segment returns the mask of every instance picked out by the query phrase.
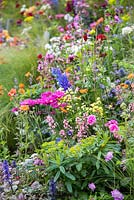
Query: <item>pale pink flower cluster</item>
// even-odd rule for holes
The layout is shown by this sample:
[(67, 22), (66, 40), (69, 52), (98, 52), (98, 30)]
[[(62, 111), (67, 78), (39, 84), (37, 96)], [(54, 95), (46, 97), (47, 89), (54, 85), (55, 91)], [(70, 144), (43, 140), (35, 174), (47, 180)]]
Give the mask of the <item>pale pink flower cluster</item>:
[(55, 133), (54, 129), (56, 128), (56, 124), (52, 116), (48, 115), (46, 118), (46, 122), (47, 122), (50, 129), (51, 129), (52, 133)]
[(77, 117), (76, 120), (76, 129), (78, 130), (77, 135), (77, 136), (79, 139), (87, 136), (88, 125), (87, 122), (87, 115), (88, 117), (87, 113), (84, 113), (82, 117), (83, 118)]

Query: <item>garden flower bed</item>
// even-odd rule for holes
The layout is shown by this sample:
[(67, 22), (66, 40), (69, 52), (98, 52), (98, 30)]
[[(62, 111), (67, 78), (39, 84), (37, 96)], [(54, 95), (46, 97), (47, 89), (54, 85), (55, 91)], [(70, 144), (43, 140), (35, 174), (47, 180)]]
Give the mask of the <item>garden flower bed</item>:
[[(63, 1), (44, 0), (37, 2), (32, 2), (32, 5), (24, 5), (16, 2), (15, 6), (20, 16), (15, 27), (18, 26), (21, 33), (20, 39), (26, 39), (26, 46), (30, 49), (30, 45), (34, 45), (37, 52), (35, 69), (28, 70), (23, 76), (25, 83), (16, 80), (8, 92), (1, 84), (0, 89), (0, 95), (6, 94), (9, 99), (8, 114), (2, 114), (0, 124), (0, 199), (5, 200), (38, 200), (59, 200), (63, 199), (68, 200), (121, 200), (134, 199), (134, 138), (133, 134), (134, 130), (134, 63), (133, 59), (134, 53), (134, 38), (133, 34), (134, 28), (132, 16), (133, 10), (132, 6), (125, 6), (122, 1), (110, 0), (102, 2), (91, 2), (84, 0), (73, 0)], [(40, 30), (39, 36), (35, 30), (47, 23), (47, 28)], [(1, 49), (5, 46), (1, 44)], [(17, 51), (21, 51), (20, 47)]]

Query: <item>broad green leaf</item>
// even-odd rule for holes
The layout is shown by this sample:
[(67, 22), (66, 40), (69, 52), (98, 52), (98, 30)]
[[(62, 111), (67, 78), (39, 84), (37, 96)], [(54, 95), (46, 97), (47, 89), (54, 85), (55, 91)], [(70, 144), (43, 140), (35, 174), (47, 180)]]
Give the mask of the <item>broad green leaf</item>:
[(65, 182), (65, 184), (67, 188), (68, 192), (72, 193), (72, 186), (70, 182)]
[(76, 165), (76, 167), (77, 171), (81, 171), (82, 167), (82, 163), (80, 163)]
[(76, 180), (75, 176), (74, 176), (70, 173), (68, 172), (64, 175), (67, 175), (65, 176), (72, 180)]
[(55, 176), (54, 178), (54, 182), (56, 182), (60, 176), (60, 171), (58, 171)]
[(62, 166), (60, 166), (60, 170), (63, 174), (67, 173), (65, 171), (65, 168)]

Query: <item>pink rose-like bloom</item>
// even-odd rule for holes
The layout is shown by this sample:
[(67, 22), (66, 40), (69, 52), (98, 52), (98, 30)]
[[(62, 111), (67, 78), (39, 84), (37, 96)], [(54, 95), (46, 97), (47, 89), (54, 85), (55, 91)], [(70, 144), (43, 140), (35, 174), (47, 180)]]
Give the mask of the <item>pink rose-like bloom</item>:
[(95, 184), (93, 183), (89, 183), (88, 186), (93, 192), (96, 188)]
[(105, 158), (106, 163), (107, 162), (110, 161), (113, 157), (113, 152), (109, 152), (104, 156)]
[(123, 194), (118, 190), (116, 189), (112, 191), (111, 190), (111, 194), (114, 199), (115, 200), (123, 200), (124, 198)]
[(111, 124), (110, 126), (109, 124), (109, 129), (111, 133), (114, 133), (119, 131), (119, 128), (117, 124)]
[(96, 123), (96, 116), (94, 115), (89, 115), (87, 119), (87, 123), (90, 125), (92, 125)]

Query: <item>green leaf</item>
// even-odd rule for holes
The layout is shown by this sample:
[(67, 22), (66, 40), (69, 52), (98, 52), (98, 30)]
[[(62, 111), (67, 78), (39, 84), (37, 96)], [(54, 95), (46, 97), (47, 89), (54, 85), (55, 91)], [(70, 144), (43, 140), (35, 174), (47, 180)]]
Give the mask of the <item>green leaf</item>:
[(68, 192), (72, 193), (72, 184), (69, 182), (65, 182), (65, 184), (67, 188)]
[(60, 166), (60, 170), (64, 175), (66, 173), (65, 168), (62, 166)]
[(65, 174), (66, 176), (67, 177), (72, 180), (76, 180), (75, 176), (74, 176), (70, 173), (69, 172)]
[(76, 165), (76, 168), (78, 172), (81, 171), (82, 167), (82, 163), (80, 163)]
[(101, 151), (99, 151), (97, 158), (96, 166), (97, 170), (100, 168), (100, 163)]
[(54, 178), (54, 182), (56, 182), (60, 176), (60, 171), (58, 171), (55, 176)]

